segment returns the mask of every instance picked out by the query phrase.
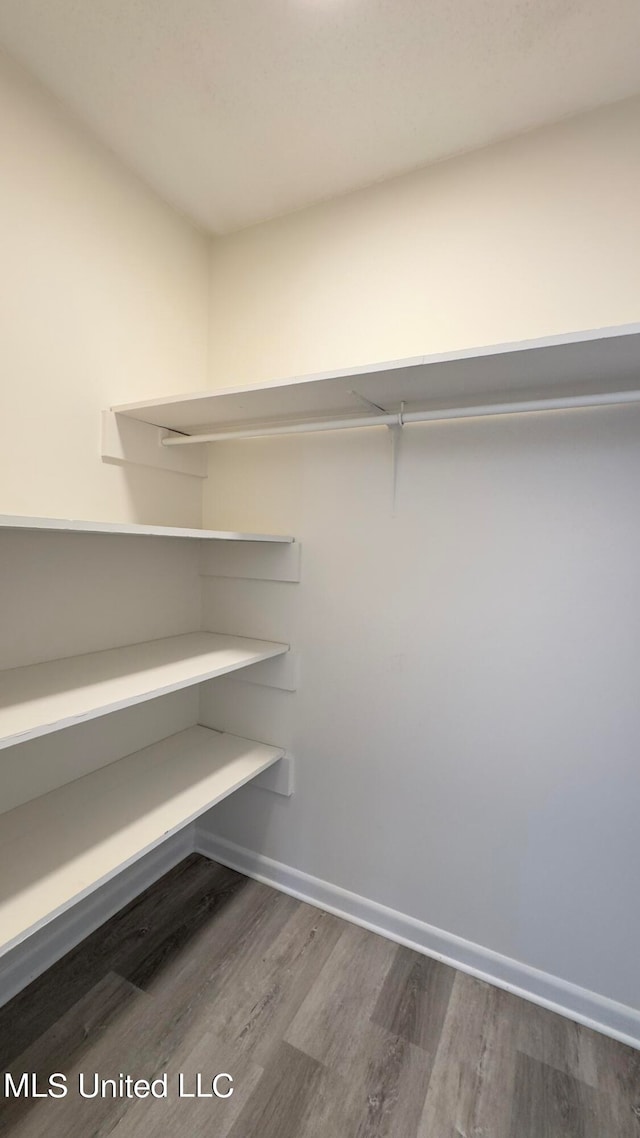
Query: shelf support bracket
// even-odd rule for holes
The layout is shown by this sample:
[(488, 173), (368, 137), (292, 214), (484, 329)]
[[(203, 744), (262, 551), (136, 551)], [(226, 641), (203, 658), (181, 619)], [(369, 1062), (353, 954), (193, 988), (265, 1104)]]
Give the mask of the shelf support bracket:
[(289, 798), (294, 792), (294, 756), (290, 753), (285, 751), (285, 755), (251, 781), (249, 785), (263, 789)]
[(397, 488), (400, 442), (405, 424), (404, 419), (404, 412), (405, 404), (403, 400), (395, 423), (387, 426), (391, 445), (391, 516), (396, 518)]
[(348, 393), (358, 399), (371, 410), (377, 413), (381, 413), (385, 415), (389, 414), (387, 409), (364, 396), (359, 392), (355, 390), (350, 390)]
[(166, 439), (183, 437), (179, 434), (105, 409), (102, 413), (101, 454), (103, 462), (120, 465), (131, 464), (152, 467), (171, 471), (175, 473), (200, 478), (207, 478), (207, 452), (197, 451), (192, 452), (166, 448), (162, 444)]

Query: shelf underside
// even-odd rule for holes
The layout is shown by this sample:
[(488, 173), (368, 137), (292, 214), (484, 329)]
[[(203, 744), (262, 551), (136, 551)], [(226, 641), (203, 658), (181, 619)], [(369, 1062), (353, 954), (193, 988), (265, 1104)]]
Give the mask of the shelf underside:
[(407, 411), (426, 410), (520, 399), (524, 400), (634, 390), (640, 386), (640, 325), (623, 328), (604, 329), (532, 342), (494, 346), (473, 351), (418, 358), (309, 376), (298, 376), (273, 384), (213, 390), (180, 397), (114, 406), (113, 411), (148, 423), (190, 434), (308, 421), (377, 414), (364, 400), (394, 414), (404, 401)]
[(113, 763), (0, 816), (0, 955), (129, 865), (281, 758), (283, 750), (196, 726)]
[(0, 530), (51, 531), (96, 534), (114, 534), (134, 536), (151, 536), (194, 539), (208, 541), (223, 541), (293, 543), (293, 537), (273, 535), (176, 527), (158, 526), (128, 523), (97, 522), (84, 520), (49, 518), (13, 515), (0, 515)]
[(204, 632), (187, 634), (17, 668), (0, 672), (0, 749), (142, 702), (288, 652), (288, 645), (273, 642)]

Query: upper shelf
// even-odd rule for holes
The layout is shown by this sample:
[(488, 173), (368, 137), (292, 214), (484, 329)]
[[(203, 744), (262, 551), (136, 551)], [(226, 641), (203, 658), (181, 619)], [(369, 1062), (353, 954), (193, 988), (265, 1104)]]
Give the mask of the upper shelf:
[(158, 526), (126, 523), (99, 522), (71, 519), (46, 518), (14, 515), (0, 515), (0, 530), (53, 531), (99, 534), (114, 534), (140, 536), (154, 536), (183, 538), (213, 541), (268, 542), (277, 543), (293, 543), (293, 537), (274, 535), (175, 527)]
[(0, 671), (0, 748), (8, 747), (213, 678), (287, 652), (288, 644), (203, 632), (181, 635)]
[(561, 396), (578, 396), (634, 390), (640, 386), (640, 325), (629, 325), (464, 351), (389, 362), (372, 367), (360, 367), (306, 376), (295, 376), (276, 383), (221, 389), (112, 407), (116, 413), (160, 427), (195, 435), (211, 432), (337, 418), (376, 416), (377, 408), (396, 413), (404, 401), (407, 412), (509, 400), (530, 400)]

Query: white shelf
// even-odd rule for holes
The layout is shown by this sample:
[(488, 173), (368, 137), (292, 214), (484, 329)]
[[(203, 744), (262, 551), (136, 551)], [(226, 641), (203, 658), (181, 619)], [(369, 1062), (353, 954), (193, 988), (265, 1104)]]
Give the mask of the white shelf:
[(48, 518), (12, 515), (0, 515), (0, 530), (54, 531), (99, 534), (118, 534), (122, 535), (172, 537), (213, 541), (292, 543), (294, 539), (289, 536), (222, 531), (123, 523), (99, 522), (71, 519)]
[(403, 401), (408, 412), (520, 399), (527, 400), (632, 391), (640, 386), (640, 324), (589, 331), (518, 343), (496, 345), (461, 352), (427, 356), (306, 376), (295, 376), (276, 383), (206, 391), (196, 394), (114, 406), (114, 412), (152, 425), (191, 434), (240, 429), (339, 418), (375, 416), (376, 411), (354, 393), (395, 414)]
[(0, 955), (105, 882), (282, 757), (283, 750), (196, 726), (128, 756), (0, 816)]
[(0, 671), (0, 748), (38, 737), (230, 672), (287, 652), (288, 645), (266, 641), (203, 632), (181, 635), (108, 650)]

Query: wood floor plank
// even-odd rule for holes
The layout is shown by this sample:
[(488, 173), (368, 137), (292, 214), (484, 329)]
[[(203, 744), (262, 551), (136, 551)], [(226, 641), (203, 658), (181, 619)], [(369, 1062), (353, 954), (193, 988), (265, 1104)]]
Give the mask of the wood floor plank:
[[(250, 1099), (262, 1076), (263, 1070), (238, 1048), (221, 1039), (214, 1033), (203, 1035), (192, 1048), (189, 1041), (177, 1047), (172, 1056), (167, 1099), (138, 1100), (132, 1103), (112, 1131), (113, 1138), (155, 1138), (159, 1135), (183, 1134), (191, 1138), (215, 1137), (226, 1138), (238, 1117)], [(184, 1090), (194, 1093), (197, 1075), (201, 1073), (204, 1090), (211, 1091), (211, 1079), (223, 1071), (233, 1077), (233, 1093), (226, 1099), (178, 1097), (178, 1074), (184, 1075)], [(225, 1081), (222, 1085), (224, 1093), (232, 1085)]]
[[(21, 1055), (17, 1056), (5, 1070), (11, 1073), (17, 1085), (23, 1072), (36, 1072), (41, 1089), (45, 1084), (52, 1071), (65, 1073), (71, 1068), (76, 1057), (86, 1049), (89, 1040), (93, 1040), (108, 1029), (129, 1001), (138, 1000), (140, 993), (125, 980), (113, 973), (108, 973), (55, 1023), (36, 1039)], [(0, 1098), (0, 1133), (8, 1132), (36, 1108), (45, 1109), (41, 1100)], [(55, 1104), (47, 1104), (50, 1117), (55, 1115)]]
[(322, 971), (287, 1031), (285, 1038), (294, 1047), (348, 1077), (349, 1066), (360, 1042), (365, 1037), (371, 1018), (396, 952), (395, 945), (358, 927), (345, 924), (342, 934)]
[(251, 971), (269, 950), (297, 909), (298, 902), (283, 894), (276, 894), (265, 886), (252, 881), (232, 898), (228, 905), (216, 913), (213, 920), (192, 931), (190, 939), (181, 944), (180, 952), (168, 954), (162, 969), (157, 971), (146, 990), (158, 998), (164, 1016), (177, 1015), (183, 1006), (189, 1006), (194, 1017), (201, 1015), (206, 1008), (209, 1015), (211, 1005), (225, 994), (247, 970)]
[(593, 1043), (597, 1067), (597, 1085), (600, 1093), (599, 1104), (602, 1134), (615, 1134), (616, 1138), (640, 1138), (640, 1051), (632, 1048), (585, 1028), (581, 1029), (594, 1038)]
[[(79, 1079), (81, 1072), (89, 1078), (96, 1072), (103, 1078), (117, 1078), (121, 1071), (139, 1077), (155, 1076), (157, 1068), (146, 1067), (144, 1025), (154, 1018), (155, 1009), (147, 995), (128, 986), (133, 994), (118, 1010), (117, 1014), (103, 1032), (90, 1034), (82, 1046), (75, 1048), (69, 1062), (62, 1063), (60, 1068), (67, 1077), (69, 1092), (66, 1098), (40, 1100), (28, 1103), (28, 1108), (10, 1128), (11, 1138), (46, 1138), (52, 1134), (72, 1138), (98, 1138), (109, 1133), (128, 1108), (127, 1100), (112, 1098), (85, 1099), (78, 1092)], [(138, 1025), (138, 1033), (133, 1039), (130, 1029), (133, 1024)], [(44, 1078), (51, 1072), (46, 1067), (40, 1072)]]
[(598, 1090), (598, 1110), (602, 1120), (602, 1133), (620, 1138), (640, 1138), (640, 1117), (634, 1113), (634, 1106), (640, 1107), (640, 1052), (608, 1038), (593, 1030), (526, 1001), (511, 997), (516, 1002), (518, 1026), (515, 1045), (520, 1052)]
[(489, 1135), (493, 1138), (510, 1138), (511, 1105), (515, 1078), (516, 1051), (513, 1045), (515, 1028), (504, 992), (462, 973), (457, 973), (445, 1019), (426, 1097), (424, 1110), (418, 1129), (418, 1138), (430, 1138), (451, 1131), (462, 1138)]
[(598, 1093), (595, 1089), (547, 1064), (520, 1053), (517, 1057), (515, 1086), (509, 1138), (604, 1138), (599, 1128), (597, 1099)]
[(229, 1138), (347, 1138), (342, 1129), (338, 1105), (331, 1091), (331, 1078), (322, 1064), (288, 1044), (282, 1043), (229, 1134)]
[(343, 1115), (346, 1124), (344, 1132), (360, 1138), (415, 1138), (429, 1084), (433, 1060), (431, 1055), (402, 1037), (390, 1034), (376, 1024), (371, 1023), (365, 1035), (358, 1043), (343, 1081)]
[(385, 980), (372, 1016), (372, 1021), (383, 1027), (391, 1034), (400, 1036), (434, 1055), (437, 1049), (455, 978), (455, 970), (437, 961), (421, 955), (400, 945)]
[(230, 878), (245, 886), (247, 879), (198, 855), (192, 855), (166, 874), (96, 930), (35, 981), (0, 1009), (0, 1070), (6, 1069), (13, 1058), (25, 1050), (34, 1039), (54, 1023), (102, 978), (110, 971), (134, 972), (136, 964), (152, 954), (156, 945), (169, 937), (175, 925), (179, 925), (200, 897), (225, 886)]
[(216, 1030), (226, 1038), (232, 1040), (253, 1056), (255, 1062), (264, 1064), (269, 1060), (272, 1050), (280, 1044), (290, 1024), (327, 961), (345, 927), (338, 918), (307, 905), (297, 904), (289, 920), (260, 954), (254, 954), (244, 962), (244, 967), (234, 969), (234, 981), (218, 993), (215, 1003)]
[(248, 879), (225, 867), (219, 867), (220, 872), (205, 879), (205, 888), (183, 899), (183, 903), (175, 908), (171, 920), (158, 924), (152, 937), (148, 937), (145, 945), (134, 945), (128, 953), (121, 953), (118, 968), (119, 972), (139, 988), (146, 989), (151, 987), (155, 977), (166, 969), (172, 959), (181, 955), (183, 946), (192, 942), (196, 933), (205, 926), (211, 927), (217, 915), (230, 904), (240, 891), (250, 886)]
[(433, 1057), (407, 1039), (390, 1032), (371, 1019), (379, 1004), (397, 954), (396, 946), (354, 926), (343, 926), (344, 932), (286, 1034), (286, 1039), (300, 1050), (321, 1062), (339, 1082), (342, 1132), (368, 1138), (414, 1138), (428, 1086)]
[[(390, 1036), (380, 1028), (374, 1027), (372, 1034), (359, 1050), (359, 1075), (354, 1077), (355, 1068), (345, 1077), (285, 1043), (274, 1051), (261, 1082), (229, 1138), (279, 1135), (300, 1138), (414, 1138), (428, 1079), (424, 1078), (425, 1055), (422, 1051), (399, 1037)], [(416, 1088), (422, 1086), (421, 1098), (416, 1093)]]
[(518, 1000), (516, 1047), (518, 1051), (553, 1067), (594, 1087), (598, 1086), (598, 1055), (601, 1036), (578, 1024), (543, 1008), (522, 1000)]

